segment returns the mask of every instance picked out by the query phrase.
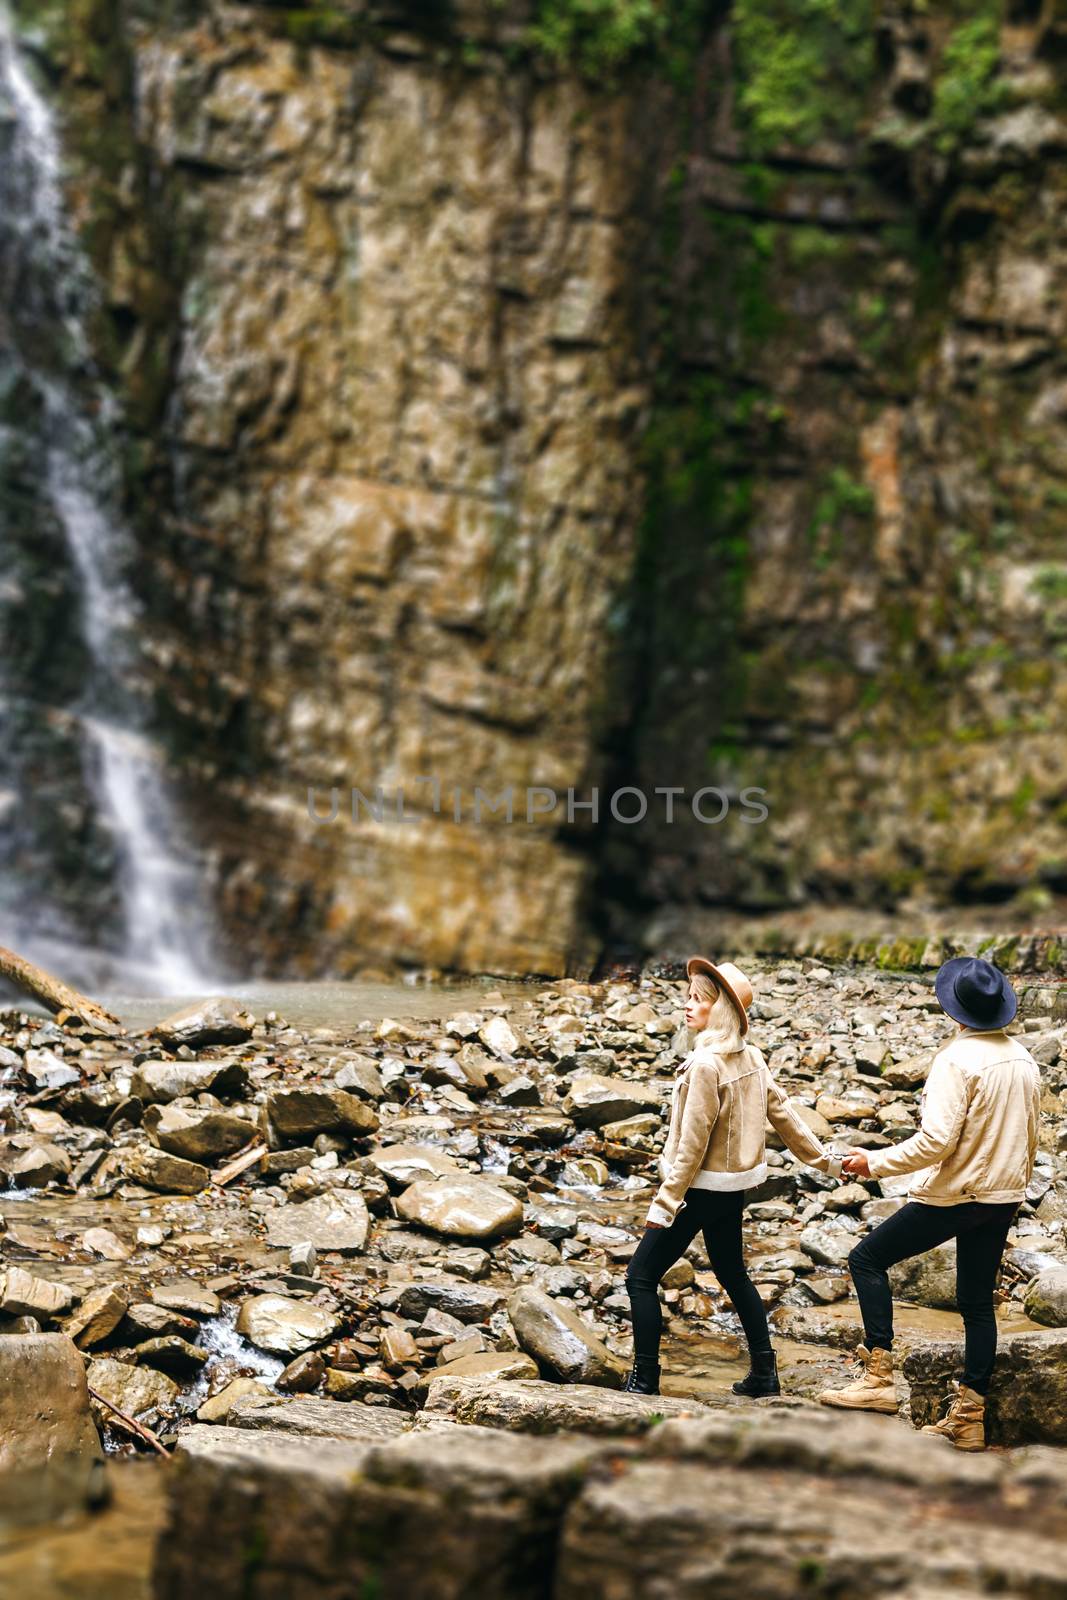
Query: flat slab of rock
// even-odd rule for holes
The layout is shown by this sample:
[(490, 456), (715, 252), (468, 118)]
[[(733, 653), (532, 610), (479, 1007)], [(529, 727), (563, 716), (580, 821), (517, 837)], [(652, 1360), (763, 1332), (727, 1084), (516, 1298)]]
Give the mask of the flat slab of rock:
[(255, 1022), (253, 1014), (238, 1000), (224, 996), (215, 996), (192, 1004), (172, 1013), (148, 1030), (149, 1036), (161, 1040), (173, 1049), (182, 1044), (195, 1048), (216, 1044), (238, 1043), (250, 1039)]
[(231, 1112), (215, 1110), (190, 1110), (173, 1104), (161, 1108), (151, 1105), (145, 1113), (143, 1125), (151, 1140), (164, 1151), (190, 1161), (208, 1163), (232, 1155), (245, 1146), (256, 1136), (255, 1125)]
[(578, 1384), (559, 1385), (532, 1378), (506, 1381), (483, 1376), (447, 1376), (430, 1383), (425, 1411), (450, 1415), (457, 1421), (516, 1432), (543, 1435), (561, 1431), (613, 1437), (639, 1437), (666, 1418), (713, 1415), (708, 1405), (664, 1396), (644, 1396)]
[(521, 1351), (505, 1352), (488, 1351), (459, 1357), (421, 1375), (418, 1386), (421, 1392), (443, 1378), (464, 1377), (490, 1378), (497, 1380), (538, 1379), (538, 1370), (535, 1362)]
[(213, 1061), (198, 1062), (157, 1060), (143, 1062), (131, 1075), (130, 1092), (145, 1104), (165, 1104), (181, 1097), (209, 1091), (221, 1098), (239, 1098), (247, 1092), (248, 1078), (245, 1068), (238, 1063)]
[(340, 1439), (354, 1441), (372, 1441), (392, 1438), (403, 1432), (410, 1423), (406, 1413), (386, 1407), (331, 1400), (321, 1396), (300, 1396), (289, 1398), (271, 1395), (243, 1397), (235, 1402), (229, 1416), (230, 1427), (252, 1430), (264, 1429), (305, 1437)]
[(344, 1254), (358, 1254), (365, 1249), (369, 1226), (369, 1216), (366, 1204), (361, 1195), (350, 1190), (337, 1189), (301, 1202), (291, 1202), (266, 1213), (267, 1242), (274, 1247), (287, 1248), (306, 1242), (311, 1243), (317, 1251), (334, 1251)]
[(564, 1112), (580, 1127), (597, 1127), (646, 1112), (660, 1110), (661, 1094), (650, 1085), (614, 1077), (578, 1072), (571, 1077), (569, 1090), (562, 1103)]
[(462, 1175), (465, 1170), (451, 1157), (434, 1147), (408, 1143), (402, 1143), (370, 1150), (368, 1158), (393, 1189), (404, 1189), (419, 1180), (447, 1175)]
[[(986, 1404), (986, 1443), (1009, 1445), (1030, 1444), (1067, 1445), (1067, 1329), (1052, 1329), (1029, 1333), (999, 1336), (996, 1366)], [(951, 1390), (951, 1380), (959, 1377), (962, 1365), (962, 1343), (939, 1342), (917, 1347), (905, 1358), (902, 1371), (911, 1391), (911, 1413), (916, 1426), (938, 1420)]]
[(396, 1310), (403, 1316), (421, 1320), (431, 1308), (443, 1311), (465, 1323), (482, 1323), (506, 1303), (506, 1294), (502, 1290), (483, 1284), (443, 1275), (437, 1278), (392, 1286), (377, 1295), (378, 1303), (388, 1309)]
[(522, 1202), (513, 1195), (482, 1177), (450, 1175), (414, 1183), (397, 1199), (396, 1208), (399, 1216), (444, 1237), (480, 1240), (492, 1240), (521, 1232), (523, 1220)]
[(133, 1149), (125, 1156), (123, 1166), (125, 1176), (143, 1186), (163, 1193), (196, 1194), (206, 1187), (210, 1180), (210, 1173), (206, 1165), (176, 1156), (149, 1145)]
[(56, 1319), (71, 1308), (74, 1292), (63, 1284), (34, 1275), (22, 1268), (12, 1266), (0, 1275), (0, 1313), (6, 1316), (33, 1316), (42, 1322)]
[(266, 1294), (248, 1299), (242, 1304), (236, 1323), (237, 1331), (257, 1348), (278, 1356), (297, 1355), (329, 1339), (340, 1327), (337, 1318), (324, 1308), (276, 1294)]
[(624, 1378), (621, 1365), (597, 1336), (570, 1307), (533, 1285), (525, 1285), (513, 1293), (508, 1303), (508, 1311), (519, 1345), (535, 1360), (542, 1371), (546, 1370), (564, 1382), (593, 1384), (610, 1388), (620, 1388)]
[(103, 1453), (91, 1413), (84, 1361), (66, 1334), (48, 1333), (0, 1337), (0, 1528), (59, 1517), (65, 1512), (84, 1509), (96, 1496), (102, 1485)]
[(268, 1096), (267, 1108), (270, 1121), (282, 1139), (309, 1139), (321, 1133), (366, 1134), (376, 1131), (379, 1125), (378, 1115), (365, 1101), (343, 1089), (309, 1086), (276, 1090)]

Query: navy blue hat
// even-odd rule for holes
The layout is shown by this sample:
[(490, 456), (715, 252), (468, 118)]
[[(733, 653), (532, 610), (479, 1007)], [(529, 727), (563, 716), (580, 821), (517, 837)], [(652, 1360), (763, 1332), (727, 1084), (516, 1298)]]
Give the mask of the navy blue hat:
[(979, 957), (960, 956), (946, 961), (937, 972), (934, 985), (937, 999), (946, 1013), (959, 1022), (981, 1031), (1003, 1028), (1015, 1017), (1018, 1006), (1018, 998), (1011, 984), (998, 967)]

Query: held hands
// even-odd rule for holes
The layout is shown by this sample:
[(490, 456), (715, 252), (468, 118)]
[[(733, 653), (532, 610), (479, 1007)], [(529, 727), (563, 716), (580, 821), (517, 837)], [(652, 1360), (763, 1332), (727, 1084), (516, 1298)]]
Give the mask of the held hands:
[(867, 1152), (860, 1150), (851, 1150), (845, 1154), (842, 1160), (842, 1174), (851, 1177), (870, 1177)]

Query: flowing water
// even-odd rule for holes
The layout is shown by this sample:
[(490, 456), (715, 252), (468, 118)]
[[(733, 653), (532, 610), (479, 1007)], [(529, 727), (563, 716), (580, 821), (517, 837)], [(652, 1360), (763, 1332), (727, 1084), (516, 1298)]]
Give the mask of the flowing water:
[[(134, 549), (120, 513), (121, 487), (117, 456), (122, 421), (96, 372), (88, 332), (98, 292), (71, 223), (64, 193), (62, 151), (54, 117), (18, 44), (11, 13), (0, 0), (0, 356), (33, 414), (40, 445), (36, 492), (61, 529), (86, 665), (84, 687), (75, 702), (60, 709), (77, 728), (85, 787), (98, 825), (110, 842), (123, 928), (119, 957), (131, 957), (162, 994), (202, 987), (204, 971), (219, 971), (194, 865), (153, 747), (142, 692), (137, 689), (142, 619), (129, 578)], [(13, 927), (3, 927), (0, 939), (43, 961), (57, 934), (67, 942), (75, 936), (64, 918), (51, 915), (39, 886), (18, 883), (20, 815), (33, 805), (41, 771), (19, 746), (19, 729), (45, 712), (33, 707), (33, 686), (9, 671), (0, 681), (0, 828), (9, 831), (0, 858), (9, 863), (8, 914)], [(0, 567), (14, 569), (14, 555), (0, 500)]]

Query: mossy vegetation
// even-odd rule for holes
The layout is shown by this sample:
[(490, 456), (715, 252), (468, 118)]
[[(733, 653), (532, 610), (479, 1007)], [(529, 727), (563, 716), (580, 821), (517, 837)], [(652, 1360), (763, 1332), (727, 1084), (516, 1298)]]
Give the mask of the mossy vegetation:
[(715, 8), (710, 0), (618, 0), (538, 0), (525, 38), (529, 47), (553, 64), (610, 84), (626, 64), (642, 59), (654, 60), (674, 73), (682, 72)]
[(853, 137), (875, 69), (874, 0), (734, 0), (732, 12), (736, 68), (739, 80), (738, 105), (752, 151), (765, 151), (781, 145), (808, 146), (825, 137)]
[(952, 153), (964, 143), (982, 116), (993, 114), (1004, 105), (1008, 92), (1006, 84), (998, 77), (1000, 62), (1000, 4), (995, 0), (991, 5), (988, 1), (954, 28), (943, 51), (934, 92), (932, 115), (937, 147), (944, 153)]

